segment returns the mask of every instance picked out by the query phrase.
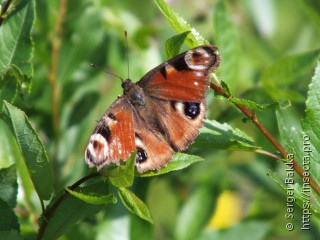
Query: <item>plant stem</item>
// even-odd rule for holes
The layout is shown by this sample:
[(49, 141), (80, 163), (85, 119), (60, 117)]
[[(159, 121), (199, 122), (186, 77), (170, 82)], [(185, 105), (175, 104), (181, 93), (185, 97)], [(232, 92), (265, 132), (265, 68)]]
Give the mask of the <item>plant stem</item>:
[[(252, 120), (252, 121), (255, 125), (269, 141), (280, 153), (284, 160), (290, 158), (288, 157), (289, 153), (287, 151), (278, 141), (263, 125), (259, 120), (255, 114), (253, 113), (248, 109), (246, 107), (239, 104), (235, 104), (235, 106), (243, 112), (246, 116), (247, 117)], [(310, 185), (315, 191), (319, 196), (320, 194), (320, 186), (318, 186), (316, 182), (309, 176), (304, 176), (304, 172), (303, 170), (293, 158), (293, 162), (292, 160), (294, 170), (303, 178), (307, 178), (310, 184)], [(232, 98), (232, 95), (231, 97), (226, 94), (222, 88), (218, 86), (211, 82), (209, 87), (221, 95), (227, 98)]]
[(61, 46), (61, 31), (67, 5), (67, 0), (61, 0), (60, 3), (58, 15), (57, 20), (54, 31), (53, 37), (51, 63), (49, 75), (49, 82), (51, 87), (52, 93), (51, 100), (53, 116), (53, 127), (55, 135), (57, 138), (59, 135), (59, 105), (60, 91), (57, 79), (58, 61), (60, 48)]
[[(47, 226), (47, 224), (49, 220), (52, 216), (56, 210), (60, 205), (69, 195), (69, 193), (65, 190), (63, 194), (56, 200), (52, 206), (43, 213), (43, 219), (41, 224), (39, 228), (37, 239), (40, 240), (43, 238), (43, 235)], [(68, 187), (69, 189), (74, 190), (84, 182), (90, 179), (101, 176), (100, 172), (94, 172), (82, 178), (72, 185), (73, 186)]]
[(4, 4), (3, 8), (1, 9), (0, 16), (0, 26), (2, 25), (5, 19), (6, 18), (2, 16), (5, 15), (12, 1), (13, 0), (7, 0)]

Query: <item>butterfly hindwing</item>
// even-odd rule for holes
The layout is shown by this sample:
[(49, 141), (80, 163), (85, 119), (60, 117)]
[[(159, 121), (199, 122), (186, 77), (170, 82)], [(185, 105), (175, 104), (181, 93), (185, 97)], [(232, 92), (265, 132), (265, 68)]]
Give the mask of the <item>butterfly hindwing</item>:
[(111, 163), (119, 164), (120, 160), (127, 160), (133, 151), (137, 150), (136, 162), (137, 170), (141, 172), (163, 168), (172, 158), (173, 153), (186, 149), (194, 140), (199, 133), (199, 128), (203, 125), (203, 120), (206, 116), (205, 92), (209, 87), (209, 74), (218, 67), (220, 59), (215, 46), (206, 45), (189, 50), (163, 63), (149, 72), (137, 83), (132, 83), (130, 79), (123, 81), (122, 86), (124, 90), (124, 95), (120, 97), (113, 103), (99, 122), (90, 138), (85, 155), (86, 161), (90, 167), (95, 166), (99, 169), (105, 165)]

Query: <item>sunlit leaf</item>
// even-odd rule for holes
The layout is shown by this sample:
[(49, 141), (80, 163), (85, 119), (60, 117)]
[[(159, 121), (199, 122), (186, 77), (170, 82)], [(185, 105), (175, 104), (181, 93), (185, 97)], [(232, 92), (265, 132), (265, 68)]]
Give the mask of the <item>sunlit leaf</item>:
[(222, 61), (221, 66), (218, 73), (220, 79), (225, 82), (228, 82), (229, 86), (233, 86), (236, 84), (239, 65), (239, 60), (241, 55), (239, 35), (235, 26), (232, 20), (231, 15), (226, 7), (226, 1), (216, 1), (218, 2), (214, 5), (213, 12), (214, 35), (215, 43), (218, 46)]
[[(306, 102), (306, 115), (302, 122), (304, 132), (306, 133), (315, 147), (314, 151), (317, 151), (319, 156), (320, 155), (318, 150), (320, 146), (320, 90), (320, 63), (319, 61), (315, 70), (315, 73), (309, 86), (308, 97), (307, 101)], [(315, 160), (319, 162), (320, 164), (320, 159), (316, 158)]]
[(234, 98), (229, 98), (229, 101), (235, 104), (238, 104), (256, 111), (263, 111), (265, 110), (278, 108), (285, 109), (285, 108), (290, 106), (290, 101), (286, 101), (278, 102), (278, 101), (270, 103), (263, 104), (252, 101), (251, 100)]
[(129, 190), (125, 188), (119, 188), (118, 191), (120, 197), (122, 202), (129, 211), (135, 214), (141, 218), (151, 223), (153, 223), (149, 210), (145, 203), (137, 197), (134, 193)]
[(4, 101), (2, 112), (2, 117), (16, 139), (17, 142), (25, 161), (28, 171), (33, 183), (36, 190), (41, 199), (48, 200), (51, 196), (52, 191), (53, 193), (53, 177), (47, 154), (44, 146), (42, 142), (37, 133), (32, 126), (28, 118), (23, 111), (8, 103)]
[(165, 44), (166, 54), (166, 58), (169, 59), (179, 54), (181, 50), (181, 48), (190, 31), (187, 31), (180, 34), (178, 34), (166, 40)]
[(163, 15), (172, 27), (177, 33), (181, 33), (185, 32), (190, 31), (190, 33), (187, 37), (186, 40), (187, 44), (191, 47), (197, 47), (197, 46), (209, 44), (209, 42), (202, 37), (194, 28), (189, 25), (185, 19), (184, 19), (177, 13), (163, 0), (154, 0)]
[(88, 192), (90, 193), (84, 192), (74, 191), (68, 188), (66, 188), (66, 192), (67, 191), (73, 196), (87, 203), (100, 205), (98, 204), (116, 203), (117, 201), (117, 200), (113, 194), (103, 195), (99, 195), (96, 193)]
[(217, 149), (240, 150), (255, 150), (259, 148), (259, 146), (255, 145), (253, 139), (248, 136), (242, 131), (236, 128), (232, 128), (231, 126), (226, 123), (222, 124), (214, 120), (205, 120), (205, 125), (200, 130), (200, 135), (197, 137), (193, 146), (206, 149), (210, 148), (211, 149)]
[(198, 156), (186, 154), (184, 153), (177, 153), (173, 155), (173, 160), (169, 161), (167, 165), (163, 168), (159, 170), (150, 170), (143, 173), (136, 173), (138, 176), (143, 177), (149, 177), (164, 174), (173, 171), (180, 170), (187, 167), (192, 164), (201, 161), (205, 160), (204, 159)]

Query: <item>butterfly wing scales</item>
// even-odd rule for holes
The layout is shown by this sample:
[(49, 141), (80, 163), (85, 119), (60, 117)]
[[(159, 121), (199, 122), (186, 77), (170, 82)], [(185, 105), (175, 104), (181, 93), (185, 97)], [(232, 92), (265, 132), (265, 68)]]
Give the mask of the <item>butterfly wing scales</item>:
[[(136, 84), (129, 83), (139, 92), (129, 92), (132, 87), (114, 102), (100, 121), (90, 139), (86, 152), (86, 160), (89, 166), (95, 166), (99, 169), (103, 166), (112, 162), (117, 164), (122, 160), (126, 160), (134, 150), (138, 150), (136, 164), (138, 171), (143, 172), (148, 170), (159, 169), (166, 165), (172, 158), (173, 153), (184, 149), (193, 142), (195, 137), (199, 134), (199, 129), (202, 125), (206, 114), (205, 93), (209, 86), (209, 75), (219, 64), (219, 56), (214, 46), (203, 46), (188, 51), (179, 55), (160, 65), (149, 72)], [(144, 101), (137, 101), (137, 97)]]
[(121, 96), (112, 104), (99, 122), (90, 139), (86, 152), (86, 162), (91, 166), (96, 166), (100, 169), (105, 165), (111, 163), (118, 163), (122, 160), (126, 160), (135, 149), (134, 122), (133, 123), (132, 107), (126, 96)]
[(163, 99), (191, 102), (201, 102), (205, 97), (205, 93), (209, 86), (209, 73), (213, 71), (219, 64), (220, 60), (219, 56), (216, 52), (217, 48), (213, 46), (203, 46), (188, 51), (184, 53), (180, 54), (155, 68), (146, 74), (138, 83), (145, 91), (148, 95)]

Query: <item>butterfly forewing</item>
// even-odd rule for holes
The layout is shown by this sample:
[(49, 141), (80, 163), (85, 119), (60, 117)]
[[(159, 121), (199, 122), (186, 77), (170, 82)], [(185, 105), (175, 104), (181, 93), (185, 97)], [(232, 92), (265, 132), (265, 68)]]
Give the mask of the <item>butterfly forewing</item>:
[[(145, 75), (138, 83), (139, 85), (143, 87), (146, 93), (152, 96), (159, 98), (170, 100), (193, 102), (201, 102), (205, 97), (205, 93), (209, 86), (209, 74), (216, 69), (220, 61), (219, 56), (216, 52), (217, 48), (213, 46), (203, 46), (188, 51), (177, 56), (160, 65)], [(149, 81), (151, 77), (152, 81)]]
[(99, 169), (105, 165), (113, 162), (118, 164), (122, 160), (126, 160), (135, 149), (134, 122), (132, 112), (132, 106), (124, 96), (122, 96), (115, 101), (99, 122), (90, 139), (86, 152), (86, 162), (91, 166), (97, 166)]
[(218, 67), (220, 59), (216, 47), (207, 45), (195, 48), (185, 52), (163, 63), (146, 74), (140, 81), (135, 84), (129, 79), (123, 82), (124, 95), (118, 98), (106, 112), (91, 136), (85, 153), (86, 161), (90, 166), (95, 166), (99, 169), (106, 164), (113, 163), (119, 164), (120, 160), (127, 160), (133, 151), (137, 150), (136, 161), (137, 170), (141, 172), (163, 168), (172, 158), (173, 153), (187, 148), (199, 133), (199, 129), (202, 125), (206, 114), (205, 92), (209, 87), (209, 75)]

